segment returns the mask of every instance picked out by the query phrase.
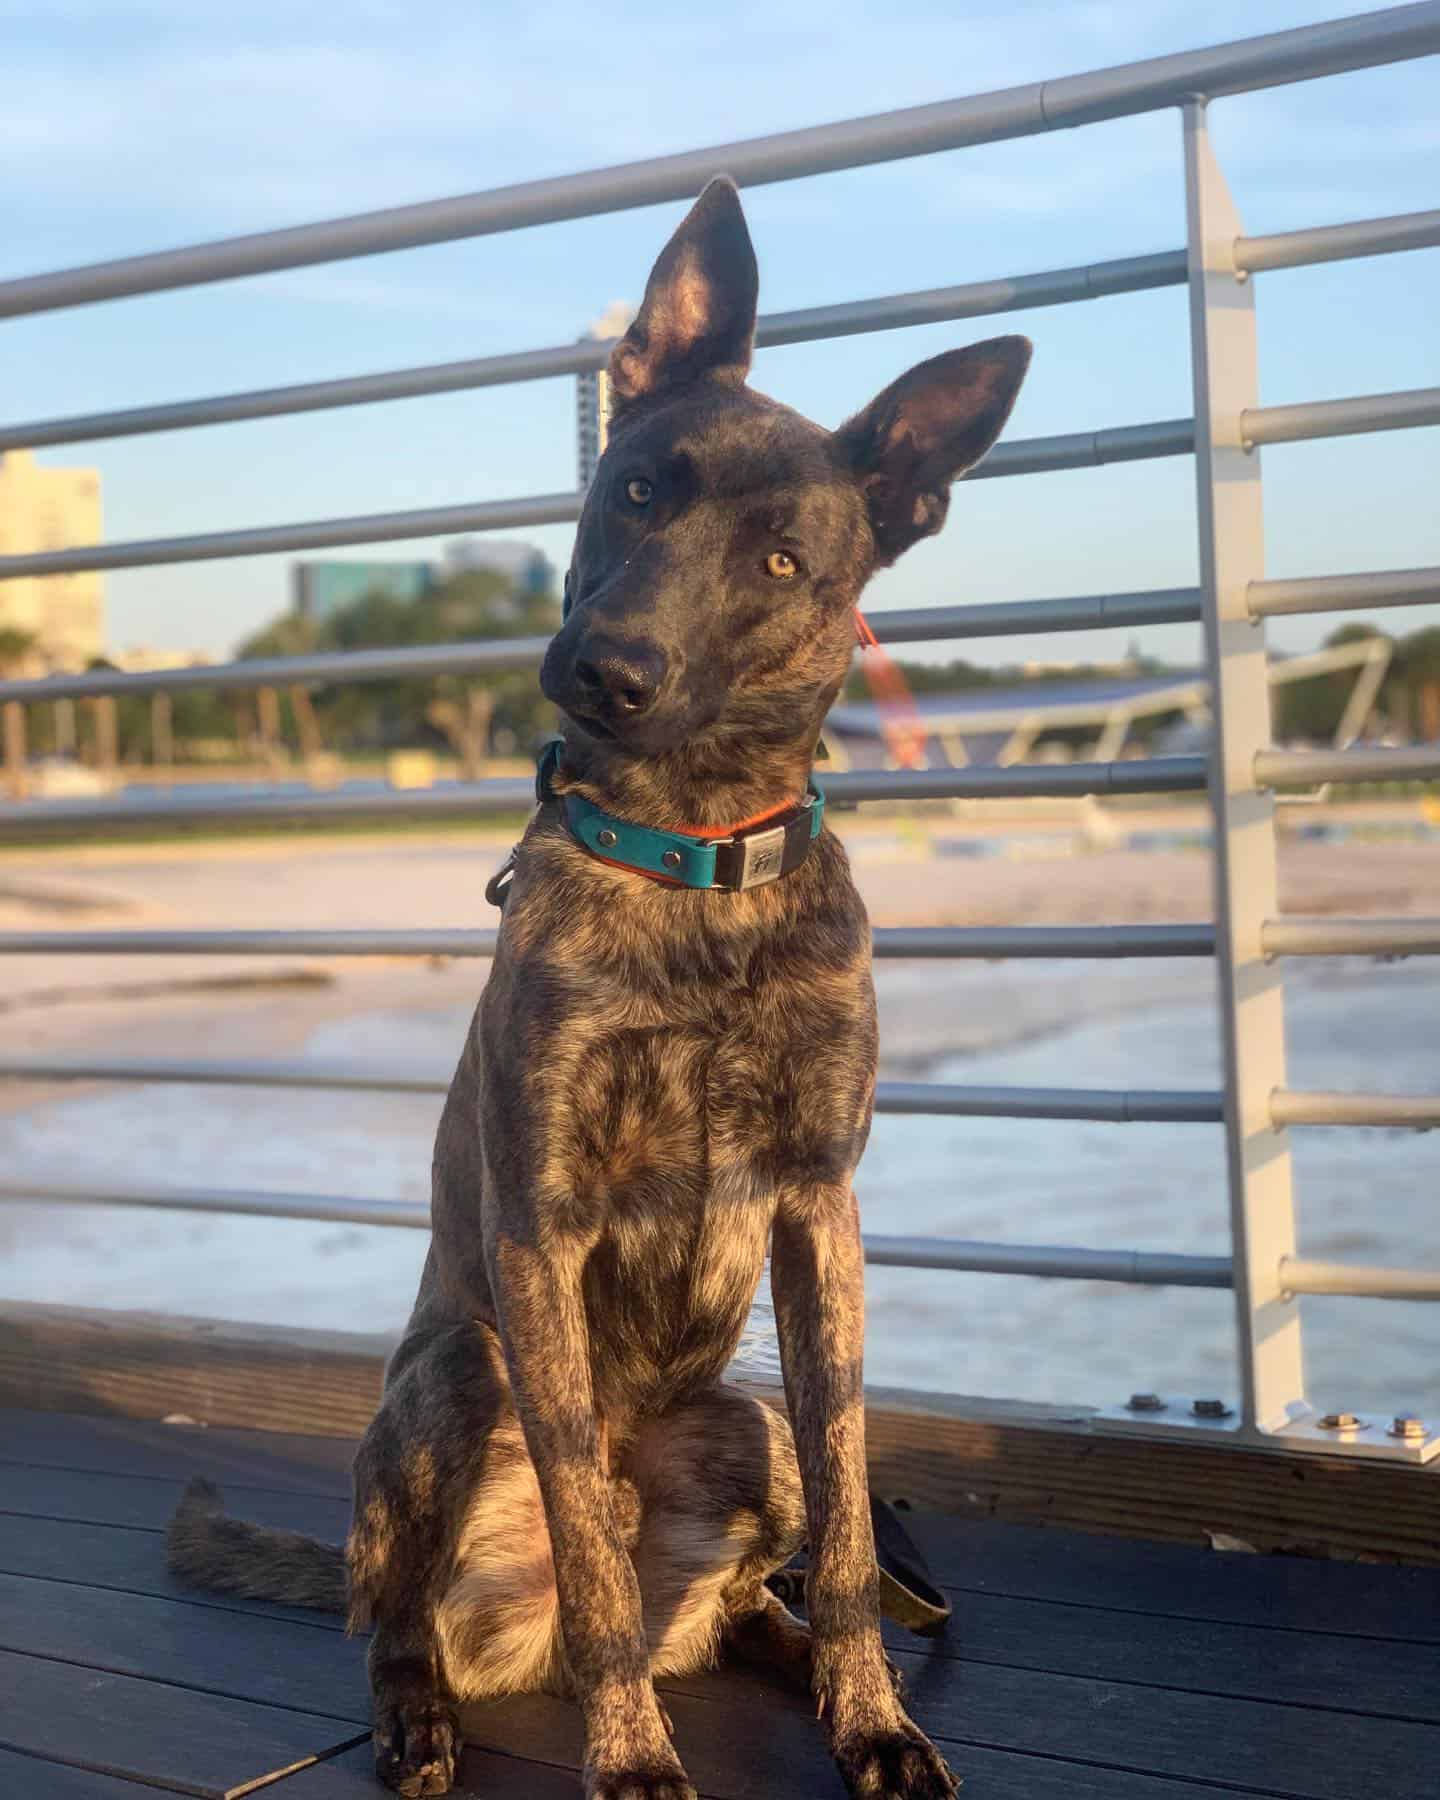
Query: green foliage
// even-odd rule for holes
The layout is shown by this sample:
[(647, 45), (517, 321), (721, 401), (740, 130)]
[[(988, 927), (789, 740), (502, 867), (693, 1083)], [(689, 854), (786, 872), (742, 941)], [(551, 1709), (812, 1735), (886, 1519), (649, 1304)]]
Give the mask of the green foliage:
[[(1377, 704), (1378, 713), (1399, 736), (1433, 737), (1440, 729), (1440, 627), (1426, 627), (1399, 639), (1390, 639), (1377, 625), (1356, 621), (1334, 630), (1325, 641), (1326, 647), (1336, 647), (1381, 637), (1392, 644), (1392, 661)], [(1277, 691), (1275, 729), (1279, 738), (1327, 741), (1334, 737), (1355, 682), (1357, 670), (1348, 669), (1283, 686)]]
[[(315, 623), (292, 613), (279, 617), (240, 647), (241, 659), (384, 647), (412, 647), (472, 640), (550, 635), (560, 623), (556, 595), (520, 593), (507, 577), (487, 569), (460, 573), (417, 600), (402, 600), (383, 590), (373, 591)], [(426, 718), (433, 702), (461, 700), (473, 688), (483, 689), (492, 700), (491, 739), (512, 740), (523, 753), (550, 725), (554, 713), (541, 698), (533, 669), (323, 686), (311, 693), (326, 748), (352, 751), (443, 744), (445, 739)]]
[(34, 646), (35, 640), (33, 634), (17, 627), (0, 627), (0, 675), (7, 674), (20, 667)]

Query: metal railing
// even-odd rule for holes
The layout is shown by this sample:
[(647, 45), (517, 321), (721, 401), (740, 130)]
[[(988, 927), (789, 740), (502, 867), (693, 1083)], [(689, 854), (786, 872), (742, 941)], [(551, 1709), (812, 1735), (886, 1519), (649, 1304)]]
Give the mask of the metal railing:
[[(1217, 822), (1216, 924), (877, 930), (879, 957), (1215, 957), (1221, 992), (1226, 1081), (1218, 1092), (1052, 1090), (881, 1083), (881, 1113), (1223, 1124), (1228, 1150), (1232, 1254), (1208, 1256), (868, 1236), (866, 1259), (880, 1265), (1233, 1290), (1243, 1385), (1238, 1408), (1201, 1419), (1181, 1407), (1107, 1410), (1095, 1427), (1427, 1462), (1440, 1454), (1440, 1433), (1336, 1439), (1304, 1401), (1299, 1293), (1440, 1299), (1440, 1273), (1321, 1263), (1298, 1257), (1287, 1135), (1291, 1126), (1440, 1126), (1440, 1095), (1302, 1093), (1286, 1086), (1283, 960), (1293, 955), (1440, 955), (1440, 920), (1282, 919), (1275, 896), (1274, 790), (1440, 776), (1440, 748), (1290, 752), (1269, 746), (1265, 618), (1440, 599), (1440, 567), (1276, 580), (1264, 576), (1259, 446), (1440, 423), (1440, 389), (1260, 408), (1255, 384), (1254, 274), (1440, 245), (1440, 210), (1246, 237), (1209, 144), (1205, 105), (1214, 98), (1440, 52), (1440, 2), (1418, 4), (1045, 83), (545, 181), (0, 283), (0, 319), (688, 198), (717, 171), (749, 186), (1176, 107), (1182, 119), (1187, 197), (1186, 245), (1173, 251), (768, 316), (758, 327), (762, 347), (1066, 304), (1183, 283), (1190, 293), (1194, 415), (1003, 444), (975, 474), (986, 479), (1188, 454), (1197, 470), (1201, 578), (1197, 587), (878, 614), (877, 634), (894, 643), (1178, 622), (1203, 622), (1218, 741), (1212, 758), (825, 775), (827, 794), (845, 802), (1209, 791)], [(609, 346), (589, 343), (0, 427), (0, 448), (51, 446), (383, 402), (585, 372), (601, 366)], [(581, 496), (562, 493), (0, 557), (0, 580), (572, 521)], [(5, 711), (54, 701), (475, 672), (536, 665), (545, 644), (531, 639), (329, 654), (143, 673), (99, 672), (0, 682)], [(479, 816), (523, 809), (530, 784), (506, 779), (425, 792), (22, 804), (0, 807), (0, 837), (242, 820)], [(495, 931), (16, 931), (0, 935), (0, 954), (486, 957), (494, 952)], [(442, 1075), (356, 1065), (8, 1054), (0, 1077), (442, 1093)], [(422, 1227), (424, 1206), (345, 1196), (8, 1181), (0, 1197)]]

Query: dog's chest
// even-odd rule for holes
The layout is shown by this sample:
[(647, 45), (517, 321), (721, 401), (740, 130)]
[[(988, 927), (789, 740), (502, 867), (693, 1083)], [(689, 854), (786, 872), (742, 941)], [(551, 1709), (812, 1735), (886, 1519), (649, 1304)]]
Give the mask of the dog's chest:
[(722, 1370), (743, 1327), (761, 1270), (774, 1207), (770, 1149), (753, 1111), (769, 1070), (731, 1034), (691, 1026), (612, 1033), (591, 1044), (586, 1077), (595, 1106), (588, 1116), (606, 1121), (600, 1138), (578, 1129), (564, 1153), (580, 1164), (579, 1207), (597, 1237), (586, 1264), (586, 1292), (598, 1382), (632, 1402), (653, 1399), (656, 1388), (679, 1390)]

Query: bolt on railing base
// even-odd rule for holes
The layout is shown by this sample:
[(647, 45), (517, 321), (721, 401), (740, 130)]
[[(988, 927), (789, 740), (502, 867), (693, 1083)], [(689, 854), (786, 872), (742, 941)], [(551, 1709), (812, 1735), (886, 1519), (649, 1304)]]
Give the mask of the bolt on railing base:
[(1310, 1454), (1422, 1466), (1440, 1459), (1440, 1430), (1404, 1414), (1392, 1418), (1371, 1414), (1320, 1415), (1308, 1406), (1297, 1408), (1293, 1416), (1275, 1430), (1264, 1430), (1244, 1424), (1235, 1400), (1137, 1394), (1127, 1403), (1100, 1408), (1089, 1420), (1090, 1430), (1107, 1435), (1228, 1444), (1233, 1447), (1288, 1454)]

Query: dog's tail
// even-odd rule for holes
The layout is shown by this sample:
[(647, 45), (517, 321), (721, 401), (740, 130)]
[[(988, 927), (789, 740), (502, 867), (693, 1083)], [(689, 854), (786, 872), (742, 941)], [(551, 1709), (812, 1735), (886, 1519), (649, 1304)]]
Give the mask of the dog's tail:
[(344, 1549), (293, 1532), (266, 1528), (226, 1515), (222, 1491), (213, 1482), (197, 1477), (190, 1480), (167, 1531), (167, 1561), (172, 1573), (202, 1588), (343, 1614), (348, 1606), (348, 1579)]

